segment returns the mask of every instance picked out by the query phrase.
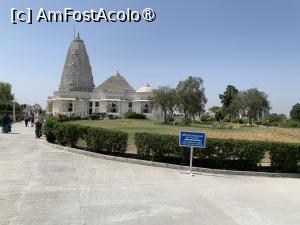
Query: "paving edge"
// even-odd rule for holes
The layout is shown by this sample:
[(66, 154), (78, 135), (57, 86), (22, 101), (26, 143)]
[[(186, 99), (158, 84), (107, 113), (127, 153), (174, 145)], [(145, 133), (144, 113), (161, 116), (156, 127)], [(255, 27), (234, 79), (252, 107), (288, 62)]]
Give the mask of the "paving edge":
[[(180, 170), (188, 170), (189, 166), (184, 166), (164, 163), (144, 160), (128, 158), (101, 154), (87, 151), (69, 147), (59, 145), (50, 143), (45, 140), (42, 140), (45, 144), (56, 149), (61, 150), (67, 151), (73, 153), (79, 154), (96, 158), (100, 158), (103, 159), (129, 163), (150, 166), (168, 168)], [(235, 175), (246, 176), (269, 177), (293, 178), (300, 178), (300, 174), (286, 173), (271, 173), (263, 172), (243, 171), (225, 170), (217, 169), (213, 169), (198, 167), (193, 167), (193, 171), (198, 172), (217, 174)]]

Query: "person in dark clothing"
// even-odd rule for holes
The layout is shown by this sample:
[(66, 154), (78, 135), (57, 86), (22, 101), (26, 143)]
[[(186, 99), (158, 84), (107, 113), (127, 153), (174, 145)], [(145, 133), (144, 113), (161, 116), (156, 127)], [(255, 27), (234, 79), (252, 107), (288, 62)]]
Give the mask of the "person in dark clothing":
[(28, 112), (26, 112), (24, 116), (25, 125), (27, 128), (28, 124), (29, 120), (30, 120), (30, 116)]
[(35, 121), (34, 117), (34, 113), (32, 111), (31, 114), (30, 120), (31, 124), (31, 127), (35, 126), (34, 125), (34, 119)]
[(2, 120), (2, 133), (7, 133), (11, 132), (11, 120), (7, 112), (6, 112), (3, 117)]

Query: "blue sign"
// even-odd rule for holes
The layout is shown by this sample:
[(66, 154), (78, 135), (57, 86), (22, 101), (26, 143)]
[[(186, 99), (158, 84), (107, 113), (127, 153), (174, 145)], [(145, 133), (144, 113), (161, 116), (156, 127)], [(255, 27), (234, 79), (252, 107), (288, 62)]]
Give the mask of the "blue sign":
[(189, 147), (204, 148), (205, 148), (206, 144), (206, 133), (202, 132), (184, 131), (180, 131), (179, 142), (179, 146)]

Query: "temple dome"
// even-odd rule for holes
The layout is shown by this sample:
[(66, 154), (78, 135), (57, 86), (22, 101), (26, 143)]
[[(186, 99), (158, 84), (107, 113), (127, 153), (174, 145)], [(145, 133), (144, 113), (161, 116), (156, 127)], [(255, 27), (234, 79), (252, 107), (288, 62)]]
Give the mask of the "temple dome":
[(110, 77), (101, 84), (95, 88), (95, 90), (102, 91), (135, 91), (130, 85), (124, 77), (119, 74), (119, 72), (116, 72), (118, 73)]
[(89, 59), (86, 48), (84, 42), (80, 39), (79, 35), (71, 42), (63, 69), (60, 86), (59, 91), (92, 91), (94, 87), (93, 77)]
[(143, 86), (136, 90), (138, 91), (135, 92), (153, 92), (154, 88), (152, 87), (148, 84), (145, 85), (147, 86)]

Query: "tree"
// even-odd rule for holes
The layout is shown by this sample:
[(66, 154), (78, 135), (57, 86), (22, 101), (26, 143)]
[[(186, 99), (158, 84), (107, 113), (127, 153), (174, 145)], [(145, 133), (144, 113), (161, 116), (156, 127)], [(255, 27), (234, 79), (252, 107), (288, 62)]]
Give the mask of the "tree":
[(218, 106), (211, 106), (213, 107), (209, 108), (209, 112), (215, 115), (221, 108)]
[(298, 104), (295, 104), (292, 108), (290, 112), (290, 115), (291, 119), (295, 120), (300, 121), (300, 103), (296, 103)]
[(239, 92), (238, 96), (235, 100), (237, 105), (239, 105), (240, 111), (242, 111), (250, 120), (257, 119), (258, 116), (261, 112), (268, 111), (271, 109), (270, 103), (268, 99), (268, 95), (264, 92), (260, 91), (256, 88), (251, 88), (253, 89), (247, 89), (249, 90)]
[(153, 91), (153, 95), (154, 96), (150, 97), (150, 105), (156, 108), (160, 107), (164, 114), (164, 122), (167, 123), (173, 116), (176, 109), (177, 103), (178, 105), (178, 100), (176, 92), (176, 90), (171, 88), (168, 86), (162, 86)]
[(238, 90), (235, 86), (231, 85), (228, 85), (226, 89), (223, 94), (219, 94), (219, 97), (224, 108), (228, 108), (232, 103), (233, 100), (237, 95), (239, 91)]
[(12, 93), (12, 88), (11, 84), (4, 82), (0, 82), (0, 104), (10, 104), (14, 99), (14, 95)]
[(183, 112), (185, 117), (184, 120), (185, 124), (188, 125), (190, 124), (192, 118), (196, 118), (194, 117), (198, 114), (200, 115), (204, 110), (206, 102), (207, 104), (207, 99), (205, 95), (205, 89), (203, 85), (203, 79), (199, 77), (195, 77), (189, 76), (186, 80), (182, 81), (180, 81), (176, 88), (177, 90), (178, 97), (179, 103), (179, 109)]

